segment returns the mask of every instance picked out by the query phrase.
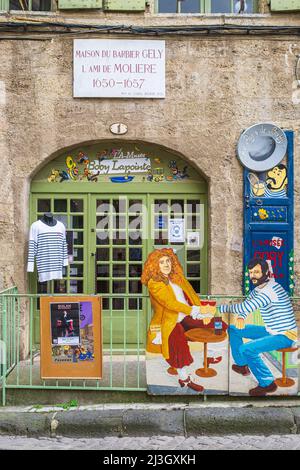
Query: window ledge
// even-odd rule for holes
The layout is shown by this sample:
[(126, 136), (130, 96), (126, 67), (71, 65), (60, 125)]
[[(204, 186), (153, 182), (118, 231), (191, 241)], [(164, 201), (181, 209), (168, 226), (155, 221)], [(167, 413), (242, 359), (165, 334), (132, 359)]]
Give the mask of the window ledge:
[(249, 14), (245, 14), (223, 13), (156, 13), (151, 15), (151, 16), (156, 17), (163, 17), (167, 18), (174, 17), (178, 18), (183, 17), (191, 17), (210, 18), (208, 17), (216, 18), (220, 18), (224, 17), (229, 18), (268, 18), (272, 16), (275, 16), (270, 13), (266, 13), (262, 14), (258, 13)]

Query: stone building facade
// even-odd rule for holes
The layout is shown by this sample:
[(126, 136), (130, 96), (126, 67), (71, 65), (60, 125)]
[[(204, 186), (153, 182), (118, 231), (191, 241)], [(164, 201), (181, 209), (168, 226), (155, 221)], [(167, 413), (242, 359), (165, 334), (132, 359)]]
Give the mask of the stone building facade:
[[(208, 294), (240, 294), (243, 271), (243, 170), (236, 156), (236, 145), (241, 132), (246, 128), (258, 122), (272, 121), (280, 127), (295, 132), (294, 172), (295, 184), (295, 275), (299, 278), (300, 270), (299, 240), (300, 236), (300, 203), (298, 198), (300, 177), (299, 152), (300, 89), (296, 74), (297, 61), (300, 53), (300, 13), (271, 14), (267, 0), (260, 1), (258, 15), (211, 15), (157, 14), (152, 0), (144, 13), (117, 13), (96, 11), (12, 12), (0, 14), (0, 146), (2, 158), (0, 177), (0, 236), (1, 242), (0, 265), (0, 290), (15, 284), (21, 293), (29, 290), (26, 270), (29, 217), (29, 198), (32, 179), (48, 163), (62, 153), (79, 145), (112, 140), (110, 125), (120, 121), (129, 127), (126, 136), (114, 136), (114, 140), (151, 144), (166, 148), (183, 158), (201, 174), (208, 183)], [(166, 99), (75, 99), (72, 92), (73, 38), (108, 38), (107, 33), (88, 32), (79, 34), (74, 26), (82, 24), (131, 25), (140, 27), (235, 26), (240, 28), (229, 33), (225, 29), (217, 34), (161, 34), (154, 37), (146, 34), (110, 33), (110, 39), (164, 39), (166, 43)], [(67, 34), (56, 34), (51, 23), (72, 24)], [(270, 28), (281, 26), (295, 27), (289, 32), (279, 30), (270, 32)], [(37, 23), (46, 21), (48, 25), (37, 34)], [(256, 26), (267, 27), (259, 33), (251, 29)], [(5, 26), (8, 21), (16, 25), (9, 28)], [(295, 294), (300, 294), (300, 287), (296, 284)], [(241, 249), (235, 248), (238, 240)]]

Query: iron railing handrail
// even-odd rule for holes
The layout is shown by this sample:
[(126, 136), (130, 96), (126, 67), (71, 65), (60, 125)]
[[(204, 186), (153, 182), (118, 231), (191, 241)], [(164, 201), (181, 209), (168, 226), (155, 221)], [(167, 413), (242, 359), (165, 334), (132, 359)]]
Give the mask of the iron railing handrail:
[[(139, 325), (147, 325), (151, 311), (149, 294), (95, 294), (103, 299), (124, 298), (124, 308), (118, 309), (119, 325), (123, 324), (123, 328), (118, 332), (115, 325), (113, 304), (109, 301), (109, 307), (104, 310), (108, 336), (107, 347), (103, 346), (103, 351), (107, 369), (107, 374), (102, 382), (96, 379), (76, 380), (57, 379), (54, 383), (54, 379), (44, 380), (34, 374), (34, 352), (35, 348), (33, 322), (34, 316), (35, 300), (44, 297), (54, 297), (58, 299), (64, 297), (74, 298), (74, 294), (34, 294), (18, 293), (18, 287), (14, 286), (0, 292), (0, 340), (4, 339), (8, 345), (6, 357), (8, 362), (3, 365), (0, 375), (2, 382), (2, 403), (5, 404), (7, 389), (35, 389), (76, 390), (147, 391), (146, 384), (142, 374), (145, 374), (145, 348)], [(22, 305), (26, 305), (29, 310), (29, 337), (25, 340), (21, 335)], [(128, 306), (131, 299), (137, 300), (136, 315), (133, 325), (137, 334), (129, 337), (132, 331), (129, 329), (130, 325), (127, 321), (128, 317)], [(241, 294), (230, 295), (214, 294), (198, 295), (202, 299), (211, 299), (229, 301), (240, 300), (246, 298)], [(117, 361), (117, 367), (121, 368), (121, 374), (116, 381), (113, 373), (116, 367), (115, 360)], [(135, 362), (134, 376), (128, 371), (131, 359)], [(26, 347), (25, 359), (21, 359), (23, 355), (21, 348), (21, 338)], [(28, 374), (25, 383), (21, 376), (22, 368)], [(121, 339), (115, 343), (114, 334), (121, 333)], [(290, 301), (299, 302), (300, 297), (292, 296)], [(76, 297), (87, 297), (89, 294), (76, 294)], [(144, 298), (146, 303), (140, 303)]]

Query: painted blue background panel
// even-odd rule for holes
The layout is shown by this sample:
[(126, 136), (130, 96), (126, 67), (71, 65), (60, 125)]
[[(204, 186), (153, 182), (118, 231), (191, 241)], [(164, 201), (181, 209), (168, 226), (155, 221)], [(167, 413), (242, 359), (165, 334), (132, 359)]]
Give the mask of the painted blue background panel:
[[(244, 171), (244, 273), (245, 275), (247, 265), (250, 259), (255, 256), (271, 261), (275, 279), (278, 282), (291, 294), (293, 293), (293, 270), (294, 228), (294, 185), (293, 154), (294, 150), (293, 143), (294, 135), (292, 131), (285, 131), (288, 140), (287, 159), (286, 163), (287, 167), (288, 185), (286, 197), (254, 197), (251, 192), (251, 187), (249, 179), (249, 172), (246, 168)], [(244, 293), (247, 293), (247, 286), (245, 276), (244, 277)], [(258, 175), (259, 179), (263, 179), (263, 175)], [(254, 287), (250, 284), (250, 290)]]

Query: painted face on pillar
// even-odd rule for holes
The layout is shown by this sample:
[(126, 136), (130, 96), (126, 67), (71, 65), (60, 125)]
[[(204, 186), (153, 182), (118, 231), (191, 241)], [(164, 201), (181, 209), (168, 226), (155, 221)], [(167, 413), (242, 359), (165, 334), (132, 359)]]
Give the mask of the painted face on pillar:
[(164, 256), (159, 259), (159, 264), (160, 270), (163, 275), (167, 277), (170, 275), (172, 268), (171, 260), (168, 256)]
[(256, 287), (266, 282), (267, 282), (269, 275), (268, 277), (268, 273), (266, 274), (263, 273), (260, 264), (258, 264), (251, 269), (249, 269), (249, 275), (250, 279), (255, 287)]
[(286, 165), (278, 165), (268, 172), (266, 181), (267, 185), (268, 188), (273, 191), (279, 191), (285, 188), (287, 184), (287, 170), (285, 166)]

